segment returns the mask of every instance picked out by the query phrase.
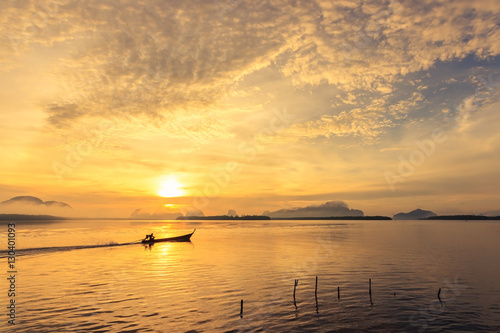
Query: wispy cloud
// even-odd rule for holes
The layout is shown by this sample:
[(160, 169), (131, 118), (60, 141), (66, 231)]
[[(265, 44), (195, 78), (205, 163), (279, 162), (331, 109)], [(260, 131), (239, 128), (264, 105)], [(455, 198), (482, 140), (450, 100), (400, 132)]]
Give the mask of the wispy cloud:
[(239, 80), (247, 74), (276, 62), (284, 75), (291, 78), (297, 85), (318, 84), (324, 80), (347, 92), (360, 91), (382, 94), (393, 93), (398, 79), (408, 73), (430, 68), (435, 62), (462, 58), (469, 54), (484, 57), (500, 53), (497, 9), (492, 1), (444, 1), (437, 3), (430, 1), (413, 2), (380, 0), (363, 3), (356, 1), (313, 1), (290, 7), (285, 0), (262, 3), (239, 1), (232, 6), (223, 8), (211, 2), (171, 1), (124, 2), (104, 1), (56, 1), (44, 2), (34, 0), (4, 4), (2, 11), (2, 59), (15, 64), (17, 55), (42, 47), (65, 46), (67, 56), (57, 59), (61, 82), (67, 88), (63, 94), (46, 105), (50, 123), (59, 127), (69, 126), (83, 117), (142, 116), (165, 123), (171, 111), (194, 113), (216, 103)]

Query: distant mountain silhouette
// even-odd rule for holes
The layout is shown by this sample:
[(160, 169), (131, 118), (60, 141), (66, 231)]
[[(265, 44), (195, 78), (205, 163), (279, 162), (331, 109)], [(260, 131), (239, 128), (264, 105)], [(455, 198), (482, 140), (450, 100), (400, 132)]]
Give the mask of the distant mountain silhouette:
[(394, 215), (393, 218), (395, 220), (414, 220), (423, 219), (425, 218), (437, 216), (438, 215), (433, 212), (420, 209), (416, 209), (408, 213), (404, 213), (402, 212)]
[(45, 202), (39, 198), (32, 196), (18, 196), (2, 202), (1, 201), (0, 205), (24, 204), (26, 205), (43, 206), (61, 208), (72, 208), (71, 206), (63, 202), (53, 201), (45, 201)]
[(274, 218), (287, 218), (310, 217), (323, 217), (346, 216), (364, 216), (363, 211), (354, 209), (349, 209), (347, 204), (343, 202), (339, 201), (332, 201), (319, 205), (314, 205), (289, 209), (285, 209), (279, 210), (272, 212), (267, 211), (262, 214)]

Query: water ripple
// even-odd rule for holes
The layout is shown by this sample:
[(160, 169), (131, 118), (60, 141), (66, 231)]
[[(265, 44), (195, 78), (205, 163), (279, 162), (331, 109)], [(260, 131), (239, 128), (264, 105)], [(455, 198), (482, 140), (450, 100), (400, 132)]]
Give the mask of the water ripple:
[[(426, 232), (415, 232), (419, 225), (393, 222), (357, 222), (333, 223), (281, 221), (277, 223), (200, 223), (192, 244), (161, 244), (145, 248), (141, 245), (117, 246), (65, 247), (65, 251), (51, 248), (40, 250), (27, 249), (19, 259), (18, 268), (20, 272), (19, 325), (15, 332), (65, 332), (69, 331), (118, 332), (355, 332), (362, 331), (385, 332), (414, 331), (498, 331), (500, 315), (500, 288), (497, 281), (500, 271), (499, 260), (488, 255), (492, 249), (500, 253), (495, 231), (490, 238), (474, 239), (473, 235), (478, 232), (468, 224), (426, 224)], [(136, 239), (135, 234), (143, 234), (144, 226), (115, 223), (105, 229), (96, 229), (84, 236), (81, 231), (75, 232), (79, 241), (91, 240), (97, 234), (104, 239), (112, 239), (120, 230), (127, 238)], [(27, 232), (22, 235), (31, 241), (45, 237)], [(372, 279), (372, 306), (368, 295), (368, 279)], [(293, 283), (296, 278), (299, 282), (293, 302)], [(438, 288), (442, 288), (443, 304), (437, 298)], [(436, 234), (450, 236), (435, 243)], [(315, 276), (318, 280), (317, 300), (315, 296)], [(182, 228), (191, 228), (190, 222), (183, 222)], [(463, 239), (474, 245), (463, 247)], [(337, 289), (340, 285), (341, 299), (337, 299)], [(242, 317), (239, 303), (244, 299)], [(57, 233), (72, 233), (68, 228)], [(175, 233), (182, 234), (185, 229), (179, 229)], [(117, 239), (117, 243), (127, 243), (122, 239)]]

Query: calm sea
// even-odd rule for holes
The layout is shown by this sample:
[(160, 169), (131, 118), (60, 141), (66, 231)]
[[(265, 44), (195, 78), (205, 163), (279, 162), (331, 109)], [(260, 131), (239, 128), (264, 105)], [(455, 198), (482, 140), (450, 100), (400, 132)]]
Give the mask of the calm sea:
[[(7, 225), (2, 223), (0, 259), (4, 277), (0, 286), (1, 332), (360, 332), (451, 332), (500, 332), (500, 223), (476, 221), (212, 221), (194, 222), (164, 221), (159, 222), (99, 220), (32, 223), (16, 222), (15, 327), (8, 324), (9, 288), (7, 258)], [(160, 243), (150, 247), (133, 243), (153, 231), (157, 237), (187, 234), (197, 228), (190, 243)], [(373, 287), (370, 303), (369, 278)], [(298, 278), (294, 304), (293, 291)], [(244, 314), (240, 314), (242, 299)]]

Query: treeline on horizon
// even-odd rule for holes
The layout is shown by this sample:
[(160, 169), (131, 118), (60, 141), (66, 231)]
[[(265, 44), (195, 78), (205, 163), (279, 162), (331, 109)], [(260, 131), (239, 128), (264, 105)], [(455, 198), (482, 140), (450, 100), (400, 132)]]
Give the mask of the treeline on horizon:
[(180, 216), (175, 219), (178, 220), (270, 220), (272, 219), (268, 216), (258, 215), (248, 215), (236, 216), (222, 215), (219, 215), (215, 216)]
[[(180, 216), (175, 219), (178, 220), (394, 220), (390, 217), (384, 216), (341, 216), (319, 217), (272, 217), (261, 215), (245, 215), (239, 216), (217, 215), (215, 216)], [(10, 214), (0, 214), (0, 221), (35, 221), (64, 220), (92, 220), (97, 218), (68, 217), (64, 217), (48, 215)], [(500, 220), (500, 216), (468, 215), (440, 215), (426, 218), (421, 218), (418, 220)], [(105, 218), (108, 220), (137, 220), (133, 218)], [(149, 218), (147, 219), (140, 219), (143, 220), (156, 220), (153, 218)], [(398, 221), (404, 221), (406, 220), (400, 219)], [(164, 219), (156, 219), (160, 221)]]
[(238, 216), (218, 215), (216, 216), (180, 216), (175, 220), (392, 220), (392, 218), (384, 216), (341, 216), (319, 217), (285, 217), (281, 218), (277, 217), (271, 217), (263, 215), (246, 215)]
[(477, 215), (443, 215), (439, 216), (436, 216), (424, 218), (419, 219), (421, 220), (500, 220), (500, 216), (490, 217), (491, 216)]
[(67, 220), (68, 218), (61, 217), (57, 216), (47, 215), (39, 215), (19, 214), (0, 214), (0, 221), (7, 221), (12, 220), (16, 221), (23, 220)]
[(270, 218), (273, 220), (392, 220), (392, 218), (391, 217), (383, 216), (332, 216), (328, 217), (278, 217)]

